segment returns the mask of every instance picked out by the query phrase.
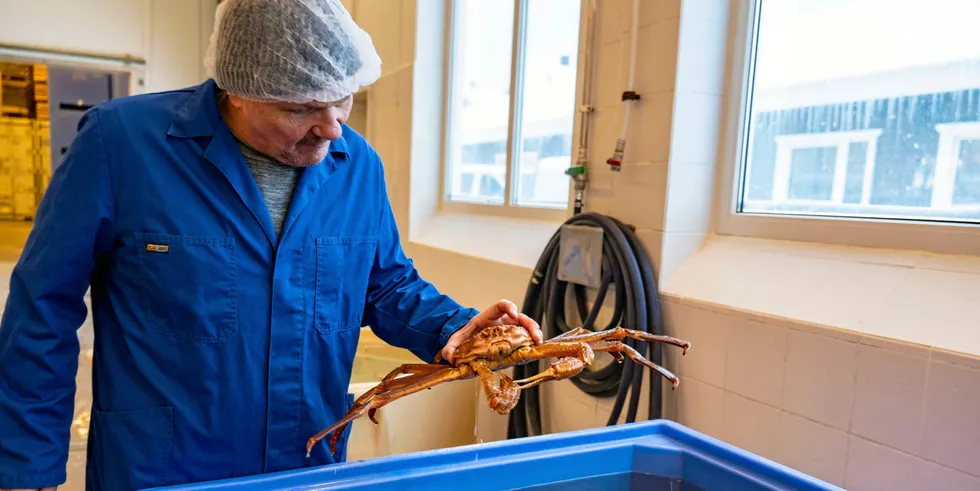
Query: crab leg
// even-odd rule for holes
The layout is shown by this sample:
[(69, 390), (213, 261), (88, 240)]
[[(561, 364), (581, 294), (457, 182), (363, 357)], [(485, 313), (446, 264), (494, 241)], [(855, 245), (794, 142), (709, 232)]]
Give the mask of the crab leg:
[(628, 337), (639, 339), (643, 341), (660, 342), (674, 345), (683, 348), (682, 356), (686, 354), (691, 345), (689, 342), (668, 336), (655, 335), (642, 331), (632, 330), (619, 327), (590, 334), (573, 336), (563, 339), (563, 341), (578, 341), (588, 343), (593, 343), (599, 341), (619, 341)]
[[(384, 378), (382, 382), (365, 393), (355, 401), (345, 418), (319, 433), (314, 438), (317, 440), (322, 439), (329, 431), (334, 431), (334, 435), (331, 441), (331, 453), (333, 453), (334, 447), (340, 435), (351, 421), (364, 413), (363, 408), (367, 407), (368, 416), (375, 425), (379, 424), (376, 418), (376, 413), (380, 407), (371, 406), (369, 403), (379, 391), (385, 391), (400, 388), (417, 382), (427, 374), (425, 373), (418, 373), (411, 376), (395, 379), (400, 373), (398, 368), (390, 373)], [(312, 445), (308, 445), (307, 457), (309, 457), (312, 449)], [(354, 412), (355, 408), (361, 408), (355, 416)], [(444, 369), (448, 367), (438, 367)]]
[[(389, 390), (403, 386), (411, 381), (417, 379), (417, 376), (423, 376), (445, 368), (445, 366), (436, 364), (405, 364), (393, 370), (382, 379), (382, 382), (365, 393), (355, 401), (354, 407), (362, 404), (366, 401), (371, 398), (380, 390)], [(369, 412), (369, 417), (374, 424), (379, 424), (375, 416), (378, 408), (372, 408)], [(397, 377), (403, 374), (414, 375), (398, 379)]]
[(594, 358), (594, 353), (591, 347), (586, 343), (565, 341), (552, 344), (543, 344), (532, 348), (526, 353), (521, 354), (523, 359), (535, 358), (539, 359), (553, 357), (558, 358), (546, 370), (528, 378), (515, 381), (521, 390), (549, 381), (570, 378), (581, 372), (587, 365), (591, 364)]
[[(580, 327), (571, 330), (545, 341), (547, 343), (567, 341), (569, 337), (576, 336), (580, 336), (586, 334), (591, 334), (595, 332)], [(622, 354), (618, 352), (608, 352), (615, 360), (620, 361), (624, 359)]]
[(409, 377), (410, 381), (404, 382), (400, 380), (392, 381), (399, 386), (388, 390), (382, 389), (374, 394), (369, 400), (353, 406), (343, 418), (310, 438), (307, 445), (307, 457), (310, 456), (313, 446), (328, 434), (333, 432), (330, 442), (330, 452), (334, 453), (335, 447), (344, 427), (349, 423), (371, 409), (378, 409), (394, 400), (448, 381), (459, 380), (472, 377), (475, 373), (466, 365), (457, 368), (445, 367), (441, 370), (419, 377)]
[(543, 344), (552, 344), (560, 342), (567, 341), (569, 337), (578, 336), (588, 334), (593, 332), (580, 327), (566, 332), (556, 336), (550, 339), (545, 340)]
[[(515, 382), (505, 374), (501, 373), (496, 373), (490, 370), (485, 363), (475, 361), (472, 365), (476, 372), (480, 378), (491, 409), (500, 414), (507, 414), (517, 403), (519, 396), (519, 390)], [(496, 377), (499, 376), (499, 384)]]
[(650, 361), (644, 357), (633, 348), (618, 341), (600, 341), (591, 344), (592, 349), (597, 352), (608, 352), (611, 354), (623, 352), (632, 360), (657, 371), (671, 382), (673, 390), (679, 385), (679, 381), (678, 377), (668, 370)]

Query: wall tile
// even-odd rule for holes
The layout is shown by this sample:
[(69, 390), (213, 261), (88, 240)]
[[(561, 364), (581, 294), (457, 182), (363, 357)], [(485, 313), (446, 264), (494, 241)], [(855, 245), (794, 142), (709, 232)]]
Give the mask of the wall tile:
[[(417, 39), (418, 35), (416, 26), (426, 19), (424, 17), (420, 19), (418, 13), (425, 6), (419, 6), (416, 1), (406, 2), (402, 1), (399, 8), (400, 26), (400, 32), (399, 43), (400, 53), (399, 66), (414, 62), (416, 57), (415, 52), (416, 46), (419, 41)], [(436, 34), (445, 37), (445, 29), (430, 30), (429, 35)], [(428, 19), (435, 23), (440, 23), (445, 18), (444, 17), (430, 18)], [(423, 11), (423, 16), (426, 12), (427, 11)]]
[(587, 185), (586, 192), (589, 196), (596, 195), (604, 197), (612, 197), (615, 174), (605, 162), (610, 157), (615, 147), (615, 142), (618, 132), (617, 125), (619, 110), (614, 107), (593, 112), (590, 123), (587, 153)]
[(790, 467), (835, 485), (842, 486), (844, 481), (848, 439), (848, 435), (844, 432), (803, 418), (788, 412), (783, 411), (780, 416), (777, 440), (776, 460)]
[(679, 338), (691, 342), (691, 347), (687, 355), (678, 360), (677, 375), (682, 379), (693, 378), (720, 388), (724, 386), (728, 339), (731, 329), (731, 317), (680, 303), (670, 305), (665, 321), (669, 332), (674, 331)]
[[(765, 312), (768, 316), (800, 320), (807, 323), (834, 326), (844, 329), (853, 327), (865, 330), (875, 327), (866, 323), (862, 326), (859, 321), (878, 306), (885, 307), (895, 285), (908, 270), (880, 265), (796, 257), (790, 255), (760, 252), (744, 245), (740, 240), (714, 237), (713, 246), (705, 249), (692, 269), (686, 269), (682, 283), (670, 283), (666, 285), (671, 292), (743, 310)], [(759, 276), (761, 271), (765, 274), (765, 281), (745, 281)], [(848, 279), (847, 283), (839, 281), (843, 273)], [(891, 324), (883, 324), (882, 329), (889, 328)], [(800, 325), (794, 321), (789, 327)]]
[(725, 393), (722, 389), (704, 383), (692, 378), (681, 379), (681, 383), (676, 390), (676, 406), (678, 422), (695, 430), (719, 439), (723, 439), (723, 408)]
[(581, 391), (568, 380), (550, 382), (541, 385), (541, 393), (542, 405), (549, 409), (542, 412), (542, 419), (543, 431), (553, 433), (580, 430), (601, 426), (595, 424), (596, 400)]
[(933, 270), (960, 273), (980, 274), (980, 257), (967, 255), (953, 255), (930, 253), (921, 253), (915, 267), (921, 270)]
[(603, 45), (619, 41), (623, 32), (629, 28), (630, 19), (632, 6), (627, 3), (627, 0), (604, 0), (596, 2), (597, 10), (597, 15), (596, 38), (597, 42)]
[(763, 457), (775, 460), (777, 456), (777, 438), (778, 434), (780, 413), (779, 409), (750, 400), (726, 391), (723, 406), (723, 417), (722, 440)]
[[(401, 54), (400, 48), (401, 40), (399, 34), (401, 22), (400, 13), (402, 1), (398, 0), (372, 0), (368, 2), (361, 1), (357, 3), (358, 17), (358, 23), (360, 27), (370, 34), (380, 57), (382, 61), (382, 72), (385, 76), (393, 69), (404, 63), (400, 58)], [(411, 17), (415, 17), (413, 11)]]
[(725, 389), (751, 399), (779, 408), (782, 403), (783, 387), (786, 364), (787, 340), (787, 331), (781, 328), (731, 316), (732, 328), (729, 337), (726, 358)]
[[(722, 113), (722, 97), (715, 95), (696, 93), (678, 89), (673, 106), (674, 119), (671, 131), (670, 162), (709, 164), (713, 166), (717, 158), (720, 130), (720, 117)], [(711, 193), (705, 195), (710, 200)]]
[(635, 233), (638, 239), (644, 247), (652, 263), (654, 275), (661, 271), (661, 258), (663, 246), (663, 232), (649, 229), (637, 229)]
[(855, 380), (857, 369), (857, 344), (844, 342), (826, 337), (793, 331), (789, 333), (787, 356), (787, 368), (783, 399), (783, 408), (794, 413), (842, 430), (849, 428), (854, 397)]
[(850, 431), (856, 435), (916, 455), (921, 427), (928, 360), (868, 346), (860, 346), (858, 350), (858, 364), (853, 417)]
[(640, 22), (641, 26), (647, 25), (664, 21), (670, 19), (676, 19), (680, 17), (681, 13), (681, 0), (639, 0)]
[(594, 198), (599, 198), (611, 200), (614, 199), (614, 176), (607, 172), (602, 172), (606, 169), (599, 168), (595, 171), (589, 173), (587, 186), (585, 191), (586, 195), (585, 198), (587, 202)]
[(693, 233), (671, 232), (665, 234), (663, 250), (661, 262), (661, 268), (658, 281), (662, 283), (667, 283), (675, 271), (680, 267), (694, 254), (700, 249), (706, 240), (708, 235), (705, 233)]
[[(635, 420), (640, 421), (649, 419), (650, 412), (649, 408), (650, 378), (652, 376), (662, 377), (652, 370), (644, 368), (642, 384), (640, 392)], [(606, 398), (595, 398), (596, 409), (595, 412), (595, 420), (593, 424), (597, 427), (606, 425), (611, 414), (615, 403), (615, 396)], [(619, 416), (618, 423), (622, 424), (626, 422), (632, 395), (632, 388), (627, 394)], [(673, 402), (664, 398), (664, 407)], [(625, 367), (632, 362), (627, 360), (623, 362)]]
[(680, 15), (686, 19), (692, 17), (702, 19), (723, 19), (728, 20), (732, 0), (699, 0), (695, 1), (689, 1), (683, 2), (683, 7)]
[(875, 314), (876, 325), (883, 326), (881, 334), (902, 339), (922, 339), (921, 325), (942, 324), (945, 328), (931, 330), (924, 341), (937, 348), (972, 353), (980, 353), (980, 329), (976, 329), (976, 320), (980, 315), (980, 305), (975, 300), (976, 292), (980, 291), (980, 274), (960, 274), (940, 271), (911, 269), (904, 275), (890, 299), (916, 299), (908, 302), (882, 302)]
[(585, 211), (607, 215), (611, 214), (613, 209), (615, 208), (615, 202), (613, 198), (600, 195), (587, 194), (586, 202), (584, 207)]
[(930, 460), (976, 476), (980, 476), (980, 459), (976, 456), (980, 442), (980, 375), (980, 370), (957, 366), (934, 361), (930, 365), (925, 398), (925, 409), (919, 455)]
[(980, 370), (980, 356), (936, 348), (930, 348), (930, 356), (932, 361), (938, 361), (954, 365)]
[[(595, 76), (593, 87), (594, 93), (592, 97), (593, 106), (598, 109), (603, 109), (614, 106), (620, 102), (624, 79), (621, 60), (622, 43), (618, 41), (596, 47)], [(617, 39), (623, 37), (619, 35)]]
[(975, 477), (926, 460), (919, 460), (914, 489), (916, 491), (973, 491), (980, 490), (980, 477)]
[[(640, 28), (667, 20), (679, 18), (681, 11), (681, 0), (638, 0), (639, 24)], [(609, 3), (613, 4), (612, 10), (620, 17), (618, 28), (625, 32), (629, 31), (632, 22), (633, 0), (597, 0), (596, 5), (603, 5)], [(612, 18), (606, 21), (612, 24)]]
[(681, 20), (679, 34), (677, 62), (677, 87), (679, 91), (700, 93), (721, 96), (724, 91), (726, 59), (729, 36), (728, 31), (728, 17), (709, 19), (685, 15)]
[(670, 232), (705, 233), (710, 232), (713, 212), (712, 200), (705, 198), (713, 195), (714, 175), (714, 167), (706, 164), (682, 164), (672, 163), (669, 167), (665, 221), (663, 230)]
[(675, 77), (678, 58), (678, 52), (677, 48), (679, 27), (679, 19), (673, 19), (640, 28), (637, 41), (638, 47), (634, 89), (643, 97), (649, 94), (673, 90), (675, 85)]
[(864, 335), (860, 335), (857, 340), (862, 345), (879, 348), (917, 358), (929, 358), (930, 354), (930, 350), (927, 346), (905, 342), (880, 336)]
[(620, 220), (637, 228), (653, 230), (662, 230), (663, 224), (663, 203), (665, 198), (667, 174), (667, 165), (663, 163), (633, 163), (624, 165), (621, 171), (613, 175), (615, 194), (613, 198), (614, 204), (613, 215)]
[(903, 453), (885, 446), (856, 437), (851, 436), (849, 442), (847, 466), (844, 487), (850, 491), (911, 491), (914, 486), (919, 459), (911, 455)]
[[(667, 162), (671, 153), (671, 140), (674, 92), (667, 91), (648, 95), (639, 101), (633, 102), (627, 134), (627, 139), (623, 162), (624, 169), (628, 163), (639, 162)], [(621, 120), (615, 123), (618, 138), (621, 125)]]

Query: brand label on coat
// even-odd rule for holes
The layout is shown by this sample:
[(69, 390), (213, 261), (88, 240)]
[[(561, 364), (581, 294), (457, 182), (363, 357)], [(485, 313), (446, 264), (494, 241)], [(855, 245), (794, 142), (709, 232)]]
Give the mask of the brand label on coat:
[(157, 253), (169, 253), (169, 246), (161, 244), (146, 244), (146, 252)]

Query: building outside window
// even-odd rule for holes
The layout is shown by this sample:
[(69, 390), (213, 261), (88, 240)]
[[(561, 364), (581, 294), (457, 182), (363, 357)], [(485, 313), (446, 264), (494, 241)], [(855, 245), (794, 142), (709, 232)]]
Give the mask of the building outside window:
[(973, 0), (943, 0), (929, 3), (870, 0), (755, 0), (746, 18), (744, 76), (735, 90), (744, 94), (733, 180), (733, 216), (850, 218), (941, 222), (949, 225), (980, 223), (980, 31), (973, 26), (980, 14), (980, 2)]
[(447, 83), (446, 135), (443, 180), (443, 207), (471, 212), (559, 218), (567, 210), (570, 193), (570, 180), (564, 173), (572, 161), (578, 65), (581, 0), (458, 0), (448, 3), (451, 15), (447, 66), (451, 67)]

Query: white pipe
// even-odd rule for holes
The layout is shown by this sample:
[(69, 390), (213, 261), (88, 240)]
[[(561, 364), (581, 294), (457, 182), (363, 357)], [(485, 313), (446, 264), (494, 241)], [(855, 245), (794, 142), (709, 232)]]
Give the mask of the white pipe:
[(595, 13), (596, 9), (595, 0), (589, 0), (588, 9), (586, 13), (586, 33), (582, 98), (579, 108), (581, 116), (578, 161), (578, 165), (585, 165), (587, 157), (587, 153), (589, 134), (589, 115), (592, 111), (591, 102), (592, 81), (594, 76), (593, 69), (593, 51), (594, 35)]
[(587, 181), (585, 174), (588, 162), (588, 151), (590, 116), (593, 110), (591, 101), (594, 72), (594, 62), (593, 57), (596, 15), (596, 0), (588, 0), (586, 12), (586, 32), (582, 95), (581, 105), (579, 106), (580, 118), (579, 145), (575, 165), (568, 170), (574, 182), (575, 196), (574, 213), (580, 213), (585, 203), (584, 193)]
[[(628, 75), (626, 87), (626, 91), (634, 91), (638, 31), (639, 9), (639, 0), (633, 0), (632, 22), (631, 31), (631, 48), (630, 59), (628, 69)], [(630, 112), (632, 101), (624, 101), (626, 104), (620, 139), (625, 142)]]
[(629, 98), (625, 97), (626, 93), (634, 91), (639, 16), (639, 4), (640, 0), (633, 0), (632, 19), (630, 32), (631, 36), (630, 54), (626, 87), (623, 93), (624, 96), (622, 101), (625, 105), (620, 135), (617, 141), (613, 157), (606, 162), (612, 166), (612, 170), (619, 171), (625, 151), (626, 139), (632, 104), (639, 98), (638, 96)]

